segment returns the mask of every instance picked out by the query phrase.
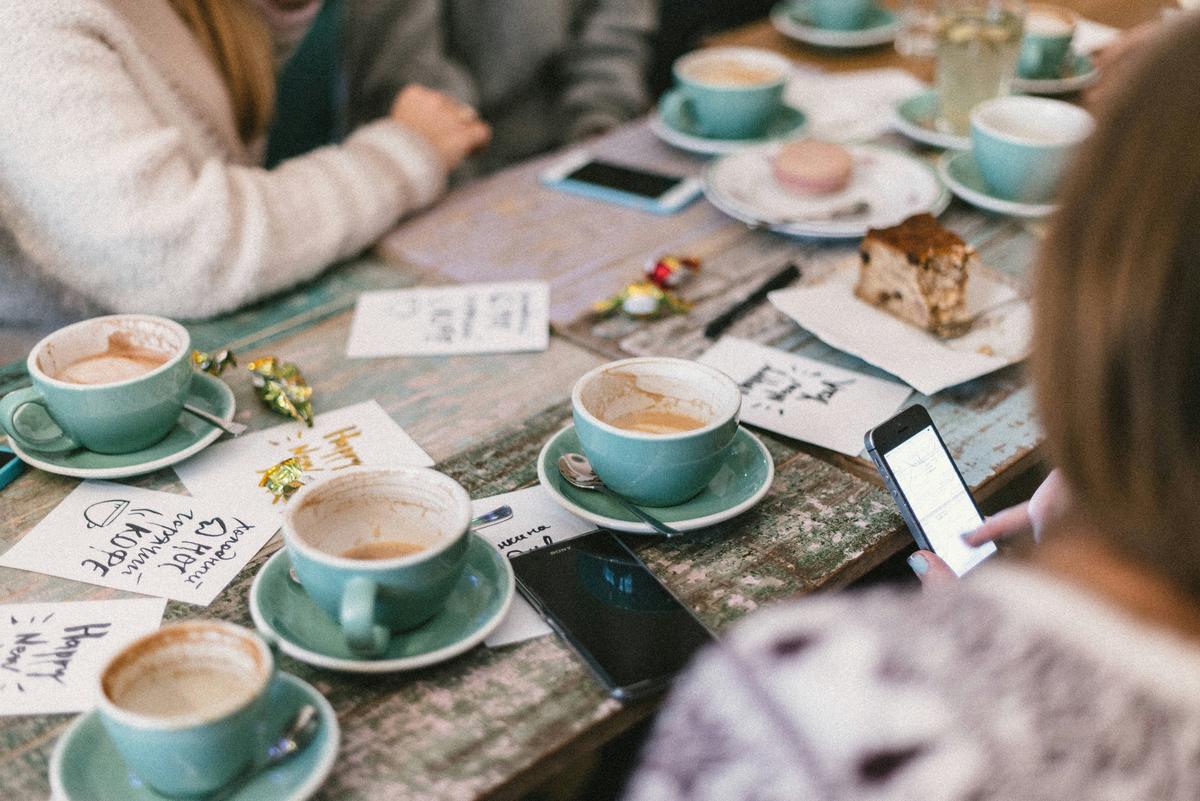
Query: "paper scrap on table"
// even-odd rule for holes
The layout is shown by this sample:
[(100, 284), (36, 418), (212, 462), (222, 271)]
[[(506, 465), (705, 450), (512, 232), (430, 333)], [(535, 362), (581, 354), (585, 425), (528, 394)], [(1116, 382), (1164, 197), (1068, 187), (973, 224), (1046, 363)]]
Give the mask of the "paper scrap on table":
[(379, 466), (395, 465), (432, 466), (433, 460), (374, 400), (315, 415), (312, 428), (298, 422), (291, 422), (216, 444), (174, 468), (181, 481), (193, 496), (219, 498), (271, 524), (273, 532), (278, 527), (284, 501), (276, 503), (274, 495), (257, 485), (264, 471), (286, 458), (295, 457), (304, 471), (303, 481), (309, 483), (340, 469), (358, 465)]
[[(514, 513), (511, 518), (478, 530), (478, 534), (510, 559), (523, 552), (571, 539), (596, 530), (596, 525), (571, 514), (552, 501), (540, 485), (473, 501), (473, 514), (478, 516), (508, 504)], [(552, 630), (527, 601), (518, 594), (514, 599), (503, 622), (485, 641), (486, 646), (494, 648), (549, 634)]]
[(276, 521), (241, 509), (226, 500), (204, 499), (101, 481), (84, 481), (0, 558), (0, 565), (203, 606), (208, 605), (277, 530)]
[(773, 292), (768, 296), (773, 305), (828, 344), (853, 355), (896, 376), (927, 396), (1024, 360), (1029, 352), (1032, 319), (1030, 308), (1010, 282), (989, 268), (974, 269), (968, 280), (966, 306), (968, 314), (979, 315), (966, 335), (945, 341), (855, 297), (853, 290), (858, 278), (858, 260), (857, 256), (844, 262), (820, 281)]
[(541, 351), (549, 347), (549, 285), (544, 282), (506, 282), (432, 287), (366, 292), (359, 296), (348, 341), (347, 355), (352, 358)]
[(1093, 53), (1109, 45), (1120, 36), (1120, 29), (1087, 19), (1080, 19), (1077, 24), (1072, 41), (1072, 47), (1076, 52), (1085, 53)]
[(0, 605), (0, 716), (72, 713), (86, 710), (95, 706), (98, 674), (111, 656), (132, 640), (158, 629), (166, 602), (164, 598)]
[(734, 337), (723, 337), (697, 360), (725, 373), (738, 383), (742, 393), (741, 420), (746, 423), (852, 456), (862, 453), (864, 432), (894, 415), (912, 391), (906, 385), (838, 367), (802, 356)]
[(807, 135), (832, 141), (855, 142), (868, 141), (881, 135), (890, 128), (894, 106), (901, 101), (925, 89), (925, 85), (906, 71), (898, 69), (876, 69), (836, 73), (807, 73), (789, 82), (785, 92), (785, 100), (791, 105), (804, 111), (808, 117)]

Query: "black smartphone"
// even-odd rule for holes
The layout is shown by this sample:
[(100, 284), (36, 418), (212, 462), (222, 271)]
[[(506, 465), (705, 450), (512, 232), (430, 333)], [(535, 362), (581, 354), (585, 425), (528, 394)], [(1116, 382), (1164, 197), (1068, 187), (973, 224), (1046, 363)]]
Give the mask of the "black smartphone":
[(593, 158), (587, 151), (575, 151), (545, 170), (540, 179), (548, 185), (589, 197), (663, 214), (673, 213), (683, 208), (700, 194), (703, 188), (699, 179), (661, 173)]
[(520, 554), (510, 559), (519, 589), (558, 634), (568, 641), (614, 698), (625, 700), (635, 699), (664, 690), (697, 649), (713, 640), (713, 635), (647, 568), (625, 544), (609, 531), (598, 531), (569, 541)]
[(926, 409), (918, 403), (866, 433), (866, 446), (918, 545), (937, 554), (960, 577), (998, 550), (993, 543), (971, 548), (962, 541), (961, 535), (979, 527), (984, 521), (967, 486)]

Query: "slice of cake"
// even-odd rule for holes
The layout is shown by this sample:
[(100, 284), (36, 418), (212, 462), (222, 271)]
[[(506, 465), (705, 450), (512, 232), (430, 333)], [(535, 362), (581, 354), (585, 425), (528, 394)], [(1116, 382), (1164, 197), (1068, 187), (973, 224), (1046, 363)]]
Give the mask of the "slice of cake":
[(978, 261), (975, 251), (957, 235), (940, 225), (932, 215), (924, 213), (909, 218), (894, 227), (869, 230), (860, 247), (861, 262), (858, 282), (855, 291), (857, 297), (940, 337), (947, 338), (963, 335), (969, 328), (971, 320), (966, 311), (966, 288), (970, 270)]

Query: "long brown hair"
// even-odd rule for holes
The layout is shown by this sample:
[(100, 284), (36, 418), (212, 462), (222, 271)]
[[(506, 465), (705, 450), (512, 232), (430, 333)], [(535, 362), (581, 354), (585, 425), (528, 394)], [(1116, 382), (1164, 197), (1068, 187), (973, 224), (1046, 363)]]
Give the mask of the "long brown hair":
[(250, 142), (265, 133), (274, 111), (275, 77), (271, 38), (264, 22), (248, 0), (168, 0), (216, 64), (230, 95), (239, 134), (244, 142)]
[(1112, 77), (1124, 81), (1099, 112), (1097, 128), (1065, 181), (1060, 208), (1042, 253), (1036, 279), (1034, 376), (1039, 407), (1054, 462), (1060, 466), (1085, 521), (1119, 550), (1149, 566), (1194, 595), (1200, 595), (1200, 128), (1200, 16), (1171, 25), (1128, 71)]

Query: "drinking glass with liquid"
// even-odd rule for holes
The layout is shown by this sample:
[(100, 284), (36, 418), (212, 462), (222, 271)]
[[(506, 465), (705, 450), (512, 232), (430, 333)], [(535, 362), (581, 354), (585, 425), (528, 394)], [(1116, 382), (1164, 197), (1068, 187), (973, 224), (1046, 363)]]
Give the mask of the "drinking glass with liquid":
[(959, 135), (968, 134), (970, 113), (975, 106), (986, 100), (1009, 93), (1009, 85), (1014, 75), (1023, 31), (1024, 3), (1017, 0), (939, 0), (935, 37), (936, 45), (936, 69), (935, 84), (940, 110), (937, 126), (943, 131)]

